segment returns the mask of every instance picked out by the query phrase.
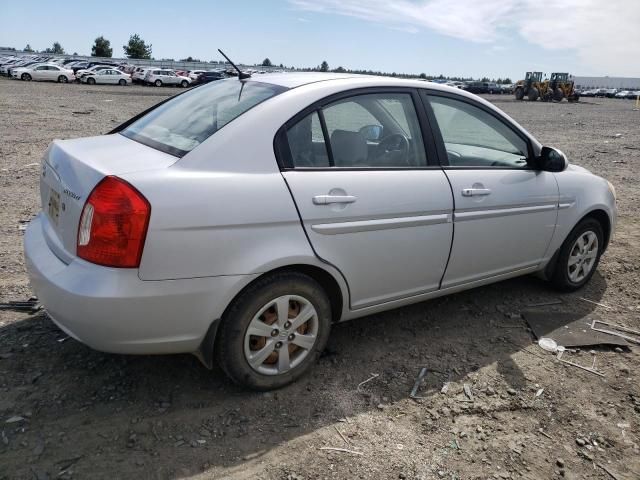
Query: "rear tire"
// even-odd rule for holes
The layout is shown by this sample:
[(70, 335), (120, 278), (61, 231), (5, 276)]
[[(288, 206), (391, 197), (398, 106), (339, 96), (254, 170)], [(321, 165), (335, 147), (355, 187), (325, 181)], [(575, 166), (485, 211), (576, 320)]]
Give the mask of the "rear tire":
[[(326, 293), (318, 283), (307, 275), (295, 272), (280, 272), (261, 278), (242, 292), (232, 303), (223, 316), (214, 347), (214, 356), (225, 373), (236, 383), (248, 388), (258, 390), (270, 390), (282, 387), (300, 378), (316, 363), (328, 340), (331, 324), (331, 306)], [(297, 324), (296, 319), (308, 318), (302, 312), (311, 312), (309, 319)], [(265, 333), (249, 334), (250, 325), (254, 332), (262, 327)], [(277, 315), (281, 304), (285, 316)], [(250, 362), (252, 356), (258, 359)], [(276, 303), (280, 299), (284, 304)]]
[(162, 87), (163, 84), (161, 80), (156, 80), (154, 83), (155, 86), (158, 87)]
[(560, 88), (556, 88), (553, 94), (553, 99), (556, 101), (561, 102), (564, 98), (565, 96), (563, 90)]
[[(582, 288), (591, 278), (597, 269), (604, 245), (604, 236), (601, 224), (595, 218), (586, 218), (579, 223), (570, 233), (562, 245), (557, 260), (551, 282), (556, 289), (569, 292)], [(596, 244), (589, 249), (589, 240)]]
[(86, 80), (87, 84), (91, 85), (95, 85), (96, 84), (96, 80), (94, 78), (90, 77)]
[(528, 100), (531, 101), (535, 101), (537, 100), (539, 96), (539, 92), (537, 88), (533, 87), (531, 87), (527, 93)]
[(524, 90), (522, 87), (518, 87), (515, 91), (515, 96), (516, 100), (523, 100), (523, 99), (525, 95)]
[(32, 79), (31, 75), (27, 73), (23, 73), (21, 77), (22, 80), (25, 81), (31, 81)]

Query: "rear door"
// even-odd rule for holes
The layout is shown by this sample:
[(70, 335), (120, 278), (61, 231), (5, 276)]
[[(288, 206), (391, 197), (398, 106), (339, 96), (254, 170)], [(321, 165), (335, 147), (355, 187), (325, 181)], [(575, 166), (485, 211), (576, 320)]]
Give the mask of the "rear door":
[(450, 181), (455, 203), (454, 220), (454, 237), (450, 260), (442, 284), (443, 288), (537, 267), (544, 257), (555, 229), (559, 196), (557, 183), (553, 173), (531, 169), (527, 162), (531, 155), (531, 148), (526, 137), (505, 119), (481, 104), (457, 95), (435, 93), (427, 95), (423, 92), (434, 128), (445, 173)]
[(304, 111), (280, 130), (277, 143), (283, 175), (293, 196), (309, 239), (317, 255), (341, 271), (349, 286), (352, 308), (357, 309), (438, 289), (449, 255), (452, 237), (452, 200), (450, 188), (442, 169), (437, 166), (431, 136), (417, 92), (403, 89), (376, 91), (365, 89), (328, 99)]

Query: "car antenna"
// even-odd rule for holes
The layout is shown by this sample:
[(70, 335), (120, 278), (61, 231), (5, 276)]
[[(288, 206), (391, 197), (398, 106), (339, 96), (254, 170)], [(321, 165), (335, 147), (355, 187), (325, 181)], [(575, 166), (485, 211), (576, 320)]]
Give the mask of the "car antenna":
[(221, 49), (217, 49), (220, 53), (232, 66), (238, 72), (238, 76), (239, 80), (241, 80), (246, 79), (251, 77), (251, 74), (244, 72), (241, 71), (229, 58)]

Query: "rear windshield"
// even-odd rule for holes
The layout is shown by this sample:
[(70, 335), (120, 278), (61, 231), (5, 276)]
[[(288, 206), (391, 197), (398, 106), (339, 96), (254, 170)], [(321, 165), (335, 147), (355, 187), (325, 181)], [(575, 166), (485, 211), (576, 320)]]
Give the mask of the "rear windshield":
[(242, 82), (237, 79), (229, 79), (203, 85), (178, 96), (161, 105), (123, 129), (120, 133), (131, 139), (173, 155), (181, 157), (193, 149), (227, 124), (258, 104), (286, 90), (285, 87), (271, 84), (251, 81)]

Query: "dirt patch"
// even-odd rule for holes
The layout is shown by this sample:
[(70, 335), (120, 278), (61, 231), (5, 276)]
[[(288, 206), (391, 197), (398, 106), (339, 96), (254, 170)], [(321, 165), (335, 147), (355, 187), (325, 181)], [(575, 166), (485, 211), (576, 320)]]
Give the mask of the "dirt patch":
[[(618, 190), (620, 216), (616, 236), (589, 286), (576, 294), (559, 295), (535, 278), (525, 277), (335, 326), (326, 352), (310, 377), (277, 392), (258, 394), (237, 389), (217, 370), (207, 371), (191, 356), (128, 357), (98, 353), (68, 338), (43, 315), (0, 311), (0, 478), (254, 478), (277, 479), (343, 478), (472, 479), (501, 478), (611, 478), (599, 464), (621, 479), (640, 479), (640, 346), (620, 351), (608, 346), (572, 353), (572, 361), (590, 366), (594, 358), (603, 378), (559, 363), (537, 346), (519, 313), (532, 304), (561, 300), (560, 304), (543, 307), (550, 312), (596, 313), (604, 320), (640, 328), (640, 186), (640, 112), (634, 111), (630, 101), (607, 99), (577, 104), (519, 103), (506, 96), (489, 97), (544, 143), (561, 148), (571, 160), (611, 180)], [(0, 301), (28, 298), (31, 294), (24, 270), (20, 224), (38, 212), (38, 162), (50, 140), (100, 134), (180, 89), (64, 85), (0, 80)], [(408, 397), (421, 367), (429, 369), (417, 400)], [(603, 307), (581, 300), (580, 296), (608, 306)], [(323, 450), (322, 446), (358, 452)]]

